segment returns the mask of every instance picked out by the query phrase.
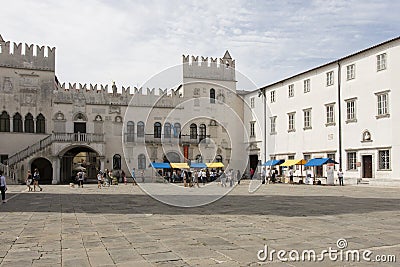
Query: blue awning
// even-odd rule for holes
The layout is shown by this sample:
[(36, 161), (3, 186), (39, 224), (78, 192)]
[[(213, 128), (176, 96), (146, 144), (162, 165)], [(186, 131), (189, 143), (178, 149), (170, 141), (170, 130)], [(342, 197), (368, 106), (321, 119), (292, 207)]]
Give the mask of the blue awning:
[(281, 164), (285, 161), (283, 160), (269, 160), (262, 165), (267, 166), (273, 166)]
[(328, 158), (315, 158), (310, 160), (303, 166), (320, 166), (324, 164), (331, 163), (338, 164), (337, 162), (332, 159)]
[(191, 163), (190, 166), (192, 168), (197, 168), (201, 169), (205, 168), (203, 169), (207, 168), (207, 165), (204, 163)]
[(168, 163), (152, 162), (151, 165), (153, 168), (158, 169), (166, 169), (171, 168), (170, 164)]

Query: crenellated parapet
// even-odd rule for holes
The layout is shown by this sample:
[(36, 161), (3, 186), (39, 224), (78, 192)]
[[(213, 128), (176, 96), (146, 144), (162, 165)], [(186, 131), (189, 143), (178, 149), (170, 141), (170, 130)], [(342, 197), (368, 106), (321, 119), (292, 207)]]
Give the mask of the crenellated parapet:
[(82, 103), (89, 104), (103, 104), (118, 103), (122, 105), (127, 105), (133, 96), (137, 96), (140, 98), (159, 98), (160, 96), (174, 98), (180, 97), (180, 95), (175, 93), (174, 89), (168, 90), (169, 89), (155, 88), (129, 87), (122, 86), (120, 91), (114, 83), (112, 86), (100, 84), (65, 83), (64, 83), (62, 83), (55, 87), (54, 94), (54, 103), (73, 103), (81, 101)]
[(235, 60), (232, 59), (228, 51), (227, 50), (222, 58), (204, 57), (184, 55), (182, 56), (183, 60), (183, 78), (194, 78), (207, 79), (229, 81), (235, 81)]
[(43, 46), (34, 45), (32, 44), (12, 43), (9, 41), (4, 41), (0, 34), (0, 67), (8, 67), (24, 69), (43, 70), (55, 71), (55, 47), (52, 48)]

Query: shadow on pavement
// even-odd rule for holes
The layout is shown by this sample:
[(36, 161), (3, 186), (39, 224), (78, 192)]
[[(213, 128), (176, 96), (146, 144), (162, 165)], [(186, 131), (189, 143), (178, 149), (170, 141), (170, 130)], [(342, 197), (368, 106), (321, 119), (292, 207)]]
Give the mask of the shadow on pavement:
[[(191, 208), (183, 208), (171, 206), (161, 203), (146, 195), (124, 194), (54, 194), (41, 192), (36, 194), (22, 193), (7, 203), (0, 206), (0, 212), (48, 212), (110, 214), (149, 214), (172, 215), (271, 215), (292, 217), (293, 216), (312, 216), (367, 213), (379, 211), (400, 211), (400, 199), (386, 198), (358, 198), (339, 196), (297, 196), (275, 195), (268, 196), (262, 195), (248, 195), (244, 196), (234, 195), (228, 195), (217, 201), (204, 206)], [(8, 199), (14, 194), (7, 194)], [(180, 196), (172, 196), (179, 199)], [(209, 197), (207, 196), (195, 196), (199, 197)]]

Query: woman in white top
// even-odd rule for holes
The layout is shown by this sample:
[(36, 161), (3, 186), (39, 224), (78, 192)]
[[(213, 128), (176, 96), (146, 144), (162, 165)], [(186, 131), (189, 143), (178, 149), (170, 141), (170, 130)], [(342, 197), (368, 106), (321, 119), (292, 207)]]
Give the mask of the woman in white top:
[(3, 175), (3, 171), (0, 171), (0, 189), (2, 198), (2, 202), (5, 203), (6, 203), (5, 196), (5, 192), (7, 191), (6, 180), (5, 176)]

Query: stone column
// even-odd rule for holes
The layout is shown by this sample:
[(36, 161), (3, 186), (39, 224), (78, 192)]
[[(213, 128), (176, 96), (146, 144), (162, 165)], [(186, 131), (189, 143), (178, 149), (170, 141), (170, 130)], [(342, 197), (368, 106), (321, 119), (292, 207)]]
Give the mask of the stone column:
[(60, 182), (60, 158), (58, 157), (54, 157), (52, 161), (53, 173), (52, 184), (59, 184)]

